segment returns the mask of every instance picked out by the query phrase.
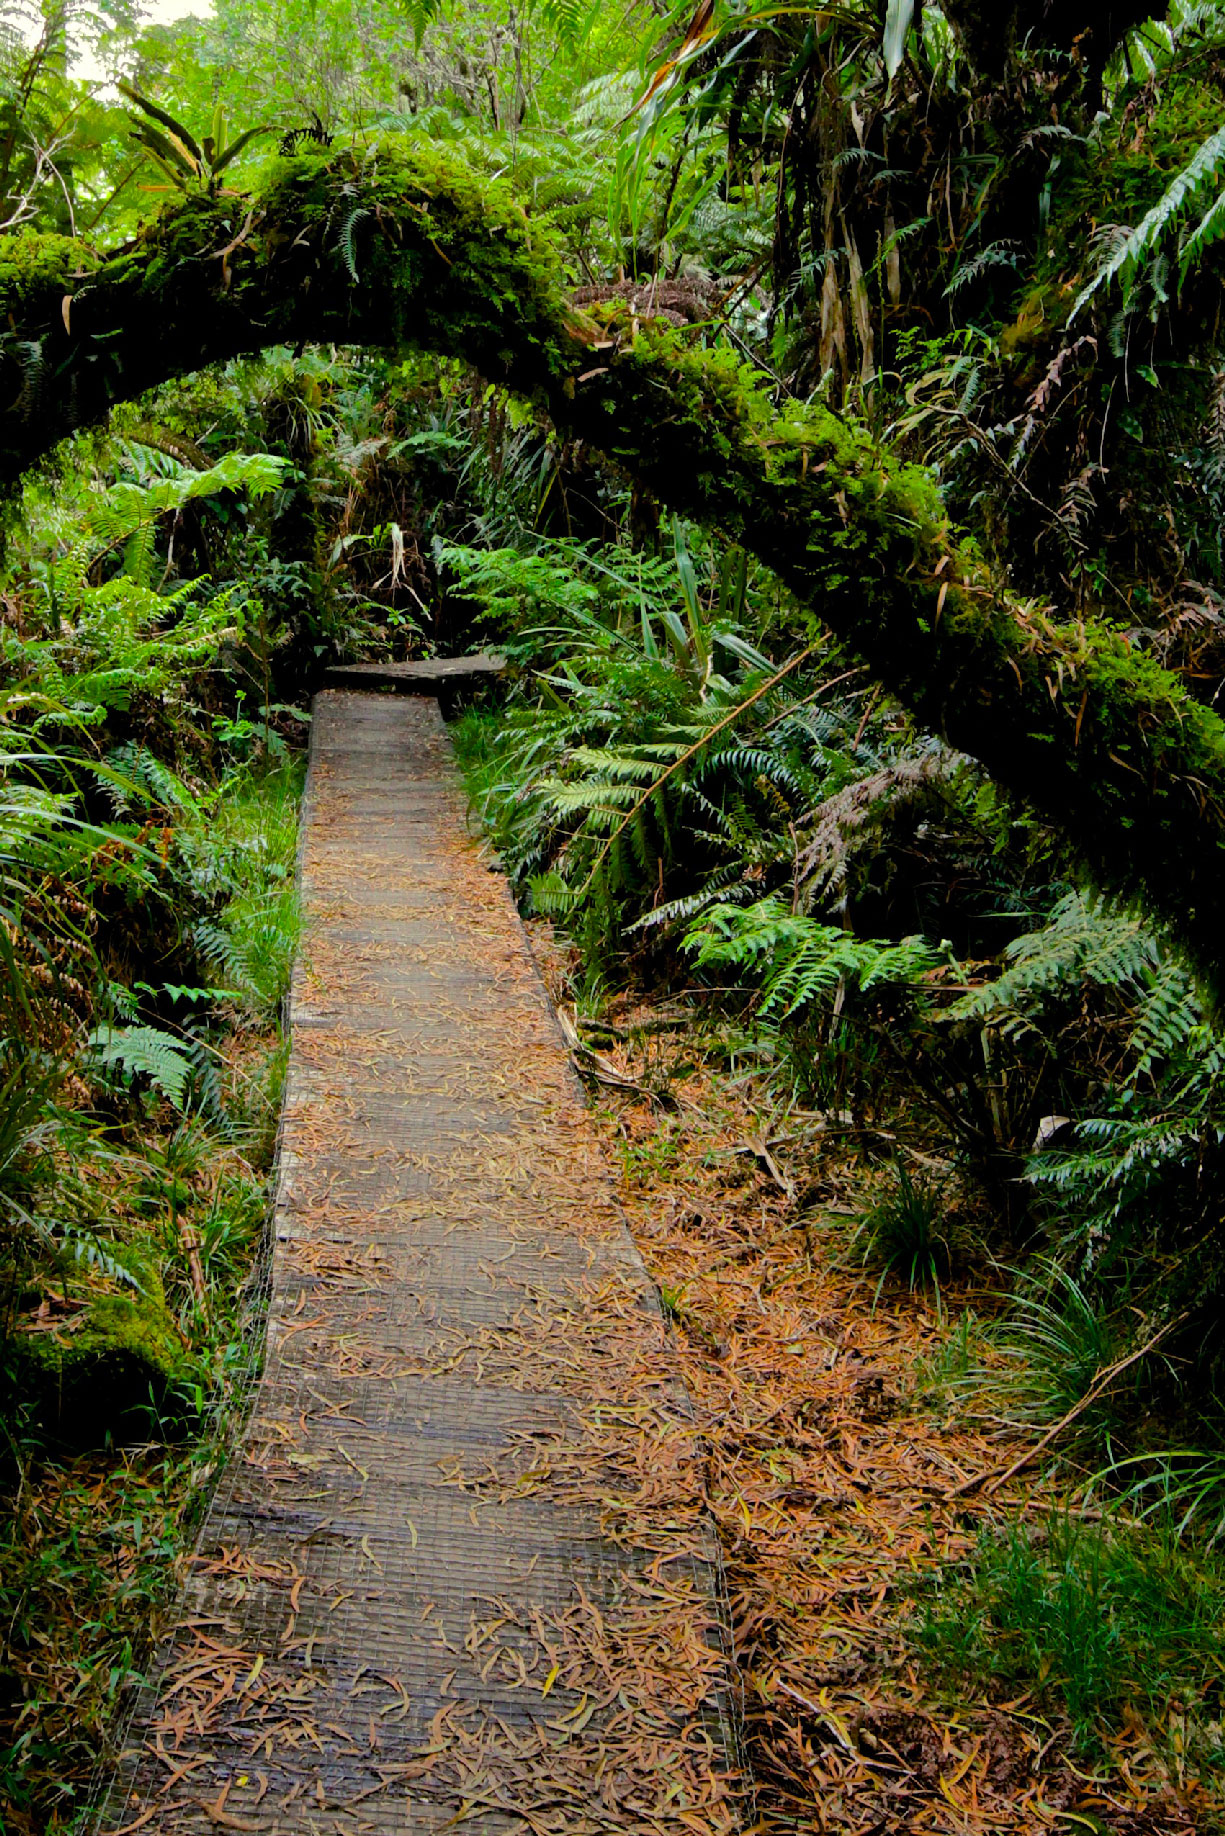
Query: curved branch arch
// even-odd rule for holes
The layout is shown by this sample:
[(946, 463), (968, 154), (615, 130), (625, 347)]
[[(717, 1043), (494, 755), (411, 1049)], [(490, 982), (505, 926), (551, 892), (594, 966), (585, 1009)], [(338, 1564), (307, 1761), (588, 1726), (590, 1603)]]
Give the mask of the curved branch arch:
[(0, 250), (0, 480), (10, 480), (74, 428), (104, 419), (110, 407), (176, 375), (278, 343), (320, 342), (415, 347), (463, 359), (487, 377), (542, 404), (557, 425), (603, 450), (676, 510), (721, 527), (767, 563), (922, 722), (980, 761), (995, 777), (1069, 835), (1099, 879), (1115, 893), (1145, 900), (1217, 985), (1225, 962), (1225, 723), (1107, 626), (1069, 625), (999, 589), (951, 530), (933, 482), (823, 407), (773, 406), (759, 376), (725, 351), (694, 347), (692, 337), (632, 321), (622, 307), (582, 315), (568, 304), (559, 251), (510, 194), (436, 148), (395, 140), (364, 153), (312, 151), (278, 161), (250, 194), (191, 197), (163, 212), (127, 247), (101, 259), (58, 237), (19, 235)]

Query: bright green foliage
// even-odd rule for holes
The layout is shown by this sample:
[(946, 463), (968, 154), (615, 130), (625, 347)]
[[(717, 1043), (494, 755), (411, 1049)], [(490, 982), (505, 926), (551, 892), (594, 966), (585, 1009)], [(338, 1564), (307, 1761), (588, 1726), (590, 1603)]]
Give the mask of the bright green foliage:
[[(394, 144), (356, 154), (320, 152), (279, 160), (247, 201), (193, 199), (160, 218), (135, 247), (87, 278), (69, 331), (61, 305), (70, 286), (67, 244), (59, 275), (43, 250), (36, 273), (0, 290), (23, 315), (10, 347), (37, 347), (42, 407), (38, 422), (7, 415), (7, 465), (16, 470), (70, 421), (179, 370), (282, 339), (305, 337), (394, 344), (406, 340), (462, 357), (487, 375), (546, 402), (553, 418), (617, 458), (681, 511), (722, 523), (831, 623), (914, 711), (1066, 828), (1104, 881), (1151, 901), (1210, 970), (1218, 936), (1215, 914), (1225, 881), (1225, 851), (1212, 799), (1192, 790), (1225, 778), (1225, 725), (1154, 663), (1104, 626), (1062, 625), (1041, 607), (1013, 602), (953, 540), (931, 481), (822, 407), (775, 409), (759, 374), (725, 349), (699, 350), (669, 331), (632, 331), (621, 312), (579, 318), (565, 306), (556, 251), (510, 196), (429, 145)], [(84, 362), (100, 337), (124, 368)]]
[(226, 904), (217, 923), (204, 921), (195, 927), (194, 938), (206, 962), (258, 1013), (274, 1018), (287, 997), (300, 931), (297, 892), (292, 884), (278, 888), (237, 895)]
[(274, 490), (284, 467), (270, 456), (233, 453), (203, 472), (180, 467), (176, 475), (146, 484), (119, 481), (89, 502), (84, 527), (68, 531), (63, 553), (35, 561), (32, 572), (52, 635), (38, 644), (6, 638), (10, 663), (37, 676), (38, 692), (54, 704), (44, 725), (55, 725), (57, 708), (67, 710), (73, 721), (97, 724), (111, 711), (130, 707), (134, 693), (156, 694), (213, 661), (221, 642), (240, 633), (244, 607), (233, 589), (207, 596), (190, 580), (168, 591), (160, 586), (159, 534), (166, 520), (198, 500), (245, 489), (255, 498)]
[(719, 901), (752, 902), (765, 874), (794, 868), (795, 837), (858, 770), (857, 753), (880, 765), (875, 730), (854, 746), (849, 737), (860, 717), (841, 702), (809, 711), (789, 680), (769, 688), (774, 670), (754, 640), (751, 597), (742, 556), (710, 578), (711, 553), (696, 555), (678, 530), (666, 555), (593, 554), (570, 544), (547, 544), (528, 557), (493, 549), (479, 562), (466, 551), (443, 550), (473, 595), (498, 615), (507, 653), (534, 665), (521, 701), (500, 724), (492, 745), (485, 721), (461, 732), (461, 750), (478, 751), (476, 793), (511, 875), (529, 891), (535, 909), (556, 916), (585, 941), (593, 961), (624, 942), (646, 948)]
[(774, 896), (745, 908), (711, 906), (690, 926), (684, 942), (699, 968), (744, 970), (761, 983), (758, 1010), (764, 1017), (784, 1021), (831, 1000), (841, 990), (869, 991), (892, 985), (912, 986), (940, 961), (940, 952), (918, 936), (893, 944), (875, 942), (787, 910)]
[(1065, 1704), (1082, 1750), (1093, 1751), (1104, 1725), (1128, 1702), (1142, 1703), (1173, 1731), (1175, 1714), (1187, 1716), (1182, 1738), (1197, 1760), (1216, 1760), (1212, 1705), (1225, 1612), (1225, 1580), (1218, 1563), (1196, 1561), (1160, 1539), (1135, 1534), (1122, 1526), (1082, 1524), (1070, 1518), (1051, 1518), (1038, 1530), (1019, 1527), (982, 1531), (967, 1580), (924, 1607), (921, 1634), (924, 1644), (956, 1673), (997, 1676), (1009, 1687), (1032, 1688)]
[[(574, 625), (598, 603), (598, 588), (581, 571), (586, 556), (579, 551), (572, 561), (564, 545), (554, 551), (522, 552), (512, 547), (475, 548), (441, 541), (434, 550), (438, 566), (454, 579), (464, 595), (474, 600), (496, 633), (530, 631), (532, 657), (538, 656), (550, 621), (559, 619), (563, 640), (571, 637)], [(593, 621), (594, 632), (600, 633), (598, 622)], [(535, 621), (546, 621), (544, 629)]]
[[(0, 1256), (10, 1288), (6, 1365), (19, 1417), (73, 1440), (150, 1431), (150, 1407), (172, 1420), (200, 1411), (213, 1383), (207, 1354), (225, 1345), (231, 1302), (202, 1307), (179, 1228), (200, 1229), (200, 1259), (210, 1239), (193, 1217), (207, 1208), (217, 1245), (216, 1277), (223, 1287), (243, 1271), (259, 1225), (261, 1175), (204, 1185), (203, 1169), (244, 1150), (256, 1162), (268, 1152), (268, 1099), (258, 1079), (236, 1096), (226, 1050), (236, 1029), (262, 1027), (281, 996), (298, 926), (293, 885), (296, 773), (227, 757), (212, 736), (244, 727), (202, 706), (215, 695), (222, 653), (241, 664), (244, 614), (252, 607), (245, 584), (173, 577), (174, 538), (248, 524), (279, 485), (283, 460), (234, 450), (214, 464), (182, 442), (153, 467), (120, 450), (108, 489), (89, 479), (55, 495), (36, 485), (25, 496), (30, 523), (15, 542), (4, 590), (15, 615), (4, 633), (7, 720), (2, 769), (4, 923), (0, 927)], [(146, 1190), (141, 1169), (164, 1158), (158, 1137), (196, 1132), (206, 1147), (187, 1164), (176, 1148), (172, 1185)], [(47, 1284), (75, 1311), (69, 1332), (27, 1329)], [(218, 987), (213, 960), (229, 947), (256, 963), (244, 982)]]
[(1044, 997), (1080, 987), (1083, 982), (1103, 987), (1142, 987), (1152, 978), (1163, 958), (1158, 942), (1140, 918), (1111, 907), (1104, 901), (1073, 890), (1057, 901), (1044, 925), (1015, 939), (1005, 950), (1007, 966), (994, 980), (965, 996), (948, 1010), (949, 1021), (990, 1019), (1007, 1027), (1021, 1023), (1025, 1015), (1040, 1007)]
[[(1002, 974), (950, 1007), (946, 1020), (986, 1022), (1010, 1036), (1052, 1033), (1068, 1010), (1095, 989), (1126, 1004), (1121, 1058), (1100, 1113), (1078, 1116), (1071, 1137), (1030, 1156), (1027, 1177), (1056, 1215), (1067, 1219), (1069, 1243), (1085, 1268), (1116, 1266), (1157, 1228), (1172, 1247), (1175, 1218), (1192, 1234), (1206, 1222), (1213, 1203), (1203, 1175), (1225, 1146), (1225, 1116), (1219, 1096), (1225, 1048), (1218, 1028), (1206, 1013), (1186, 967), (1133, 915), (1113, 909), (1096, 898), (1072, 891), (1057, 901), (1044, 925), (1012, 942)], [(1175, 1291), (1204, 1279), (1204, 1269), (1194, 1254)]]
[(1072, 318), (1099, 290), (1118, 280), (1128, 303), (1137, 295), (1140, 272), (1177, 232), (1178, 277), (1182, 282), (1207, 248), (1225, 232), (1225, 197), (1218, 188), (1225, 171), (1225, 128), (1206, 139), (1135, 228), (1118, 240), (1116, 247), (1075, 302)]

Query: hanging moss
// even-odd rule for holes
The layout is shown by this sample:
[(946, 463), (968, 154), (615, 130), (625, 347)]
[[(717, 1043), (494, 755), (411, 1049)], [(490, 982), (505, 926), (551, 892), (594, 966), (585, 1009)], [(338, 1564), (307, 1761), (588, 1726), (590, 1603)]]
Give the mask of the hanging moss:
[(92, 265), (75, 244), (48, 237), (12, 239), (0, 268), (0, 390), (0, 477), (11, 478), (72, 428), (103, 418), (112, 404), (193, 368), (283, 342), (324, 341), (424, 348), (463, 359), (489, 378), (540, 402), (558, 425), (591, 441), (674, 508), (719, 525), (765, 560), (929, 727), (979, 759), (1004, 783), (1068, 832), (1106, 886), (1142, 899), (1182, 940), (1215, 984), (1225, 963), (1218, 912), (1225, 910), (1225, 725), (1107, 625), (1059, 623), (1046, 608), (1010, 597), (950, 529), (934, 482), (822, 407), (774, 409), (764, 380), (725, 349), (706, 350), (659, 326), (637, 326), (619, 305), (580, 315), (567, 304), (560, 254), (507, 190), (477, 178), (449, 151), (398, 141), (361, 154), (317, 149), (275, 162), (251, 195), (188, 198), (152, 221), (128, 247)]

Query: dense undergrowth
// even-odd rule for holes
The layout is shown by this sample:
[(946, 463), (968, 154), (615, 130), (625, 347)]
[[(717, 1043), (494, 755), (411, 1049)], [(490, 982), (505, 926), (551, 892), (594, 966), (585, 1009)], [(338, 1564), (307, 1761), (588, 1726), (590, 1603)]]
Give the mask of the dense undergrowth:
[[(453, 726), (479, 826), (532, 920), (551, 926), (578, 1065), (614, 1101), (629, 1202), (717, 1448), (715, 1491), (768, 1814), (861, 1829), (881, 1782), (900, 1794), (897, 1828), (1081, 1826), (1151, 1836), (1219, 1824), (1225, 1479), (1222, 1028), (1196, 974), (1142, 911), (1105, 900), (1062, 833), (911, 717), (729, 533), (666, 516), (648, 488), (459, 364), (333, 346), (277, 348), (167, 385), (55, 451), (5, 505), (0, 627), (0, 1225), (5, 1516), (0, 1542), (0, 1782), (6, 1826), (70, 1828), (134, 1680), (258, 1352), (258, 1270), (284, 1053), (278, 1017), (297, 940), (294, 824), (307, 699), (326, 661), (501, 647), (506, 684)], [(552, 236), (579, 310), (674, 330), (672, 349), (752, 362), (772, 412), (843, 415), (925, 472), (966, 532), (967, 577), (1004, 583), (1017, 618), (1090, 620), (1104, 656), (1171, 668), (1207, 723), (1222, 689), (1222, 362), (1218, 324), (1225, 16), (1215, 4), (1095, 18), (1070, 39), (1051, 8), (865, 6), (818, 14), (740, 4), (609, 18), (563, 6), (415, 8), (416, 42), (398, 7), (220, 1), (214, 18), (140, 32), (119, 16), (4, 12), (0, 232), (53, 231), (86, 275), (125, 247), (159, 184), (189, 219), (235, 220), (207, 259), (219, 299), (252, 224), (229, 184), (266, 182), (273, 159), (337, 149), (335, 194), (318, 224), (340, 328), (383, 210), (366, 149), (407, 136), (426, 163), (450, 147)], [(3, 345), (21, 424), (36, 429), (47, 355), (10, 326)], [(153, 108), (72, 75), (66, 31), (151, 92)], [(52, 304), (92, 387), (115, 352), (85, 343), (88, 301)], [(836, 591), (852, 595), (861, 503), (840, 505)], [(1062, 679), (1037, 682), (1079, 747), (1087, 703)], [(924, 582), (935, 630), (947, 606), (939, 574)], [(604, 347), (596, 337), (582, 378), (598, 396)]]
[(186, 1537), (259, 1360), (262, 1248), (285, 1057), (280, 1018), (297, 942), (296, 844), (302, 723), (268, 698), (269, 621), (245, 558), (260, 556), (284, 461), (238, 451), (175, 457), (173, 436), (144, 428), (145, 439), (94, 441), (28, 484), (4, 571), (2, 774), (5, 828), (0, 899), (0, 1245), (4, 1515), (0, 1549), (0, 1790), (5, 1828), (66, 1828), (86, 1810), (94, 1770), (140, 1676), (160, 1610), (173, 1591)]

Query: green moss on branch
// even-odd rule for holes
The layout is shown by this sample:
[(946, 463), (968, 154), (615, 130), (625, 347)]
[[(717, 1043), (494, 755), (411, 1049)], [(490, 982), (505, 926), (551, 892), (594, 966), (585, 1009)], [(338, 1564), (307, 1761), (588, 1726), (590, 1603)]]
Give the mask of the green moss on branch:
[(11, 478), (66, 433), (171, 376), (275, 343), (325, 341), (425, 348), (463, 359), (493, 380), (543, 403), (558, 424), (591, 440), (678, 510), (721, 525), (764, 559), (915, 713), (1069, 833), (1105, 885), (1126, 896), (1142, 895), (1218, 984), (1225, 976), (1218, 912), (1225, 909), (1225, 724), (1107, 626), (1067, 625), (999, 590), (951, 531), (932, 481), (823, 408), (774, 408), (761, 379), (724, 350), (698, 350), (655, 326), (636, 330), (621, 311), (583, 318), (567, 305), (560, 257), (513, 197), (435, 147), (396, 142), (365, 153), (313, 151), (277, 162), (251, 195), (187, 199), (151, 222), (131, 246), (99, 261), (59, 238), (13, 238), (0, 258), (0, 401), (0, 477)]

